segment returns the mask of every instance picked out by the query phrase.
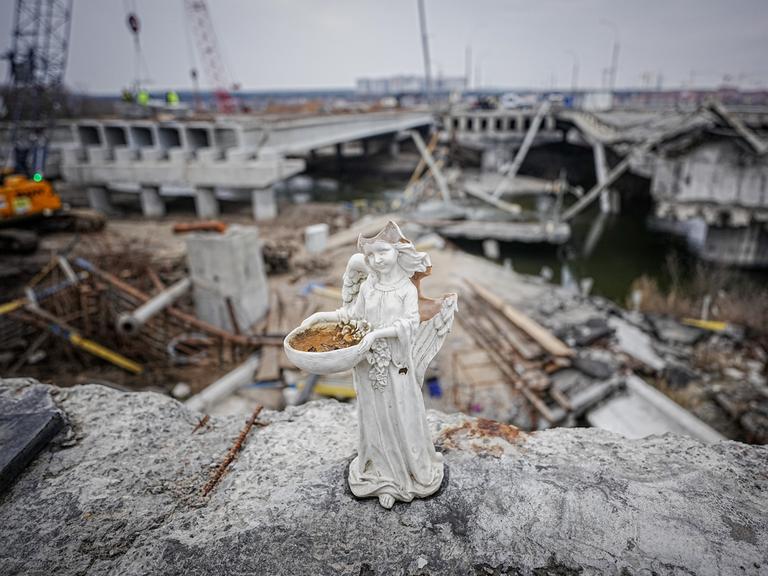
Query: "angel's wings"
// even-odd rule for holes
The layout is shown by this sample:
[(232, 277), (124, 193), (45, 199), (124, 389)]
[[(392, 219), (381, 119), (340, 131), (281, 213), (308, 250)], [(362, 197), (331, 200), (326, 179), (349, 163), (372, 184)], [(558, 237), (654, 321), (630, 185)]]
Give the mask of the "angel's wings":
[[(423, 378), (430, 363), (439, 350), (452, 326), (454, 315), (457, 309), (457, 295), (453, 293), (446, 294), (440, 298), (433, 299), (422, 296), (420, 285), (421, 278), (427, 274), (419, 274), (414, 277), (414, 282), (419, 292), (419, 304), (420, 322), (412, 346), (416, 380), (423, 385)], [(342, 294), (343, 308), (348, 311), (354, 306), (361, 286), (369, 274), (363, 253), (353, 254), (349, 260), (343, 277)]]
[[(413, 357), (417, 381), (422, 385), (425, 373), (430, 363), (441, 347), (452, 326), (455, 313), (458, 307), (457, 302), (458, 298), (455, 293), (449, 293), (435, 300), (419, 297), (421, 321), (417, 330), (413, 345)], [(432, 315), (425, 319), (425, 310), (434, 311)]]

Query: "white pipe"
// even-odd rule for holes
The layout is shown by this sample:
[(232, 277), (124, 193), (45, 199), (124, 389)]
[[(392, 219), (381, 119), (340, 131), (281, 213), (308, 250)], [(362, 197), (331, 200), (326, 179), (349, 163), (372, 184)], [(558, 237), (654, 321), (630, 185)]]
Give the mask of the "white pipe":
[(256, 353), (248, 358), (245, 362), (210, 385), (197, 394), (187, 400), (184, 404), (189, 408), (201, 412), (208, 410), (209, 408), (234, 392), (241, 387), (253, 381), (254, 374), (259, 365), (259, 356)]
[(136, 335), (147, 321), (167, 307), (174, 303), (180, 297), (186, 293), (191, 287), (193, 282), (188, 278), (184, 278), (161, 292), (143, 304), (132, 313), (127, 313), (121, 314), (117, 321), (116, 327), (119, 332), (126, 335)]

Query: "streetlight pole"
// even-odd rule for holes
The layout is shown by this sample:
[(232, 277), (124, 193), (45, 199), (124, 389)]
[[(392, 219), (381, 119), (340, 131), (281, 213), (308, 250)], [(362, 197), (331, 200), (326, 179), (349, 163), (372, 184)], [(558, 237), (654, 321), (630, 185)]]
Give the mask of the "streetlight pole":
[(425, 70), (425, 96), (428, 104), (431, 104), (431, 73), (429, 47), (427, 29), (425, 9), (424, 4), (424, 0), (418, 0), (419, 17), (421, 30), (423, 55)]
[(578, 87), (579, 61), (578, 55), (572, 50), (568, 50), (565, 52), (572, 57), (573, 61), (572, 65), (571, 82), (571, 91), (574, 95)]
[(612, 93), (615, 89), (618, 66), (618, 62), (620, 47), (618, 29), (617, 25), (612, 21), (605, 19), (600, 19), (601, 24), (608, 26), (613, 30), (614, 36), (612, 51), (610, 73), (610, 78), (609, 76), (610, 83), (609, 87)]

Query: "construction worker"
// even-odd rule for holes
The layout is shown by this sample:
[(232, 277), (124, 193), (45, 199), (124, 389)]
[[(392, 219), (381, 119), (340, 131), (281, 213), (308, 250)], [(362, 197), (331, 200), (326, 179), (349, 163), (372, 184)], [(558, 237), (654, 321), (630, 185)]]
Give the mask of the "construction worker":
[(178, 93), (172, 90), (167, 92), (166, 93), (166, 103), (171, 106), (174, 106), (179, 104), (179, 98)]
[(149, 103), (150, 96), (148, 91), (143, 89), (138, 92), (137, 97), (137, 103), (142, 106), (147, 106)]

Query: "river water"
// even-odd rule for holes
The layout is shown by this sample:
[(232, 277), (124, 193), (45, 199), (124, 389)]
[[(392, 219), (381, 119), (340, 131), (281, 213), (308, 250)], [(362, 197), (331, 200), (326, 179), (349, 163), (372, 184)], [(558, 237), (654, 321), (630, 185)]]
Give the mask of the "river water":
[[(591, 293), (606, 297), (623, 306), (627, 305), (631, 284), (639, 277), (646, 276), (654, 280), (662, 290), (670, 286), (673, 275), (685, 282), (692, 278), (697, 268), (717, 273), (721, 267), (703, 263), (690, 251), (684, 238), (658, 229), (653, 223), (651, 202), (648, 192), (648, 181), (634, 176), (628, 176), (617, 183), (623, 203), (621, 213), (604, 216), (601, 234), (590, 250), (588, 239), (596, 220), (601, 217), (596, 203), (573, 219), (571, 238), (564, 246), (500, 243), (500, 260), (521, 273), (550, 276), (553, 282), (560, 283), (572, 277), (576, 281), (591, 279)], [(405, 187), (407, 176), (401, 175), (362, 174), (357, 172), (320, 180), (320, 186), (313, 184), (305, 191), (313, 200), (355, 203), (363, 210), (386, 212), (390, 201)], [(570, 184), (588, 189), (595, 183), (590, 152), (563, 145), (552, 147), (532, 150), (520, 173), (553, 179), (557, 177), (560, 169), (565, 166)], [(758, 288), (768, 288), (768, 271), (732, 270), (728, 271), (734, 282), (746, 283)], [(453, 243), (468, 252), (483, 256), (482, 242), (461, 240)], [(534, 210), (535, 200), (521, 200), (524, 210)]]

